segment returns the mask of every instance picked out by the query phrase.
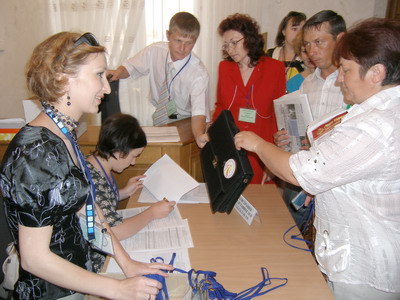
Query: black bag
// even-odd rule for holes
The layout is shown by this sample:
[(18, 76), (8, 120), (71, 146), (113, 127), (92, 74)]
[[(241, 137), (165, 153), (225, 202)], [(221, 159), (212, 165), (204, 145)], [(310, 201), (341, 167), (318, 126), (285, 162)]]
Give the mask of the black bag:
[(209, 141), (201, 150), (200, 154), (203, 173), (205, 180), (210, 201), (212, 212), (225, 212), (230, 213), (238, 199), (253, 176), (253, 172), (247, 156), (247, 152), (243, 149), (237, 150), (234, 144), (234, 137), (239, 131), (229, 110), (223, 110), (216, 120), (210, 127), (208, 131)]

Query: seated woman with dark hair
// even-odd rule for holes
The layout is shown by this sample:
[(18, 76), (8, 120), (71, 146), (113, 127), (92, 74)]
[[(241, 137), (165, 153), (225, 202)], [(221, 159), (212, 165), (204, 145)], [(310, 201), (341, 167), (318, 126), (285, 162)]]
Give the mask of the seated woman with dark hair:
[[(273, 106), (273, 100), (282, 96), (285, 92), (286, 83), (283, 63), (266, 56), (263, 49), (264, 42), (256, 21), (247, 15), (239, 14), (234, 14), (223, 20), (218, 27), (218, 32), (223, 41), (222, 52), (224, 60), (219, 65), (217, 96), (213, 118), (214, 121), (222, 110), (230, 110), (236, 123), (240, 130), (251, 130), (258, 134), (267, 141), (273, 142), (273, 135), (277, 129), (276, 121)], [(249, 154), (249, 158), (254, 174), (251, 183), (261, 183), (264, 172), (264, 166), (260, 159), (254, 154)]]
[[(138, 215), (123, 219), (117, 211), (118, 201), (128, 198), (144, 185), (140, 179), (146, 176), (143, 175), (130, 178), (124, 188), (119, 189), (113, 176), (112, 172), (120, 173), (130, 166), (135, 164), (136, 159), (142, 152), (147, 143), (146, 137), (136, 118), (128, 114), (116, 113), (107, 118), (101, 127), (98, 143), (95, 151), (91, 155), (87, 157), (87, 165), (89, 169), (96, 188), (96, 202), (102, 210), (107, 223), (111, 226), (114, 233), (119, 240), (125, 239), (135, 234), (153, 220), (165, 217), (174, 209), (175, 201), (162, 200), (153, 204), (147, 209)], [(92, 256), (93, 265), (96, 272), (101, 271), (106, 256), (99, 252), (94, 252)]]
[(337, 43), (333, 56), (339, 68), (337, 83), (341, 88), (345, 101), (353, 104), (339, 124), (316, 140), (310, 149), (291, 154), (264, 140), (251, 132), (240, 132), (235, 137), (236, 146), (257, 153), (271, 171), (282, 179), (295, 185), (299, 185), (309, 193), (315, 195), (315, 216), (314, 225), (316, 229), (315, 254), (321, 271), (327, 275), (329, 284), (337, 300), (351, 299), (374, 300), (400, 300), (400, 112), (400, 21), (385, 19), (369, 19), (358, 24), (342, 36)]

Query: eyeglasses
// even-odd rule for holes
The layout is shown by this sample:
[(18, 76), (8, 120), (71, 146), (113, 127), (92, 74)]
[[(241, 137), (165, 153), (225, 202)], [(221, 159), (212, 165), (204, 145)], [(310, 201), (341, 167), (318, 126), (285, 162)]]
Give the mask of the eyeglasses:
[(74, 44), (75, 46), (79, 46), (80, 44), (85, 43), (91, 46), (100, 46), (100, 45), (96, 38), (92, 33), (88, 32), (86, 33), (85, 33), (76, 40)]
[(228, 50), (228, 48), (230, 48), (235, 49), (237, 45), (240, 41), (244, 39), (244, 37), (242, 37), (242, 38), (236, 41), (231, 41), (223, 44), (221, 48), (224, 51)]

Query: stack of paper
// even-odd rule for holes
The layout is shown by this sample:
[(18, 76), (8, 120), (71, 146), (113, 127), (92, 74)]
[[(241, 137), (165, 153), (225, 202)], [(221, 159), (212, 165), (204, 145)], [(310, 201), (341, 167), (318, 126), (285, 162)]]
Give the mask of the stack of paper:
[(157, 127), (143, 126), (142, 128), (146, 135), (147, 140), (149, 143), (162, 142), (178, 142), (180, 141), (180, 137), (178, 132), (177, 127)]
[[(169, 263), (173, 252), (177, 254), (174, 266), (186, 270), (190, 270), (191, 266), (188, 252), (188, 248), (193, 247), (193, 242), (187, 219), (182, 219), (177, 206), (166, 218), (154, 220), (143, 229), (133, 236), (121, 241), (122, 246), (133, 259), (144, 262), (150, 262), (151, 258), (162, 257), (165, 263)], [(118, 211), (124, 219), (125, 218), (136, 215), (148, 208), (146, 206), (137, 208), (122, 210)], [(107, 273), (122, 273), (122, 271), (115, 261), (111, 259), (107, 267)]]

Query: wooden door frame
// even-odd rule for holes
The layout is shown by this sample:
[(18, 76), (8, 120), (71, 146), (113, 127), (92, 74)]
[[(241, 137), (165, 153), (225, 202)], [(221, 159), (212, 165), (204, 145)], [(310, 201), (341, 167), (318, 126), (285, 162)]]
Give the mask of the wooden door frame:
[(396, 19), (400, 19), (400, 0), (389, 0), (387, 4), (386, 17), (387, 18)]

